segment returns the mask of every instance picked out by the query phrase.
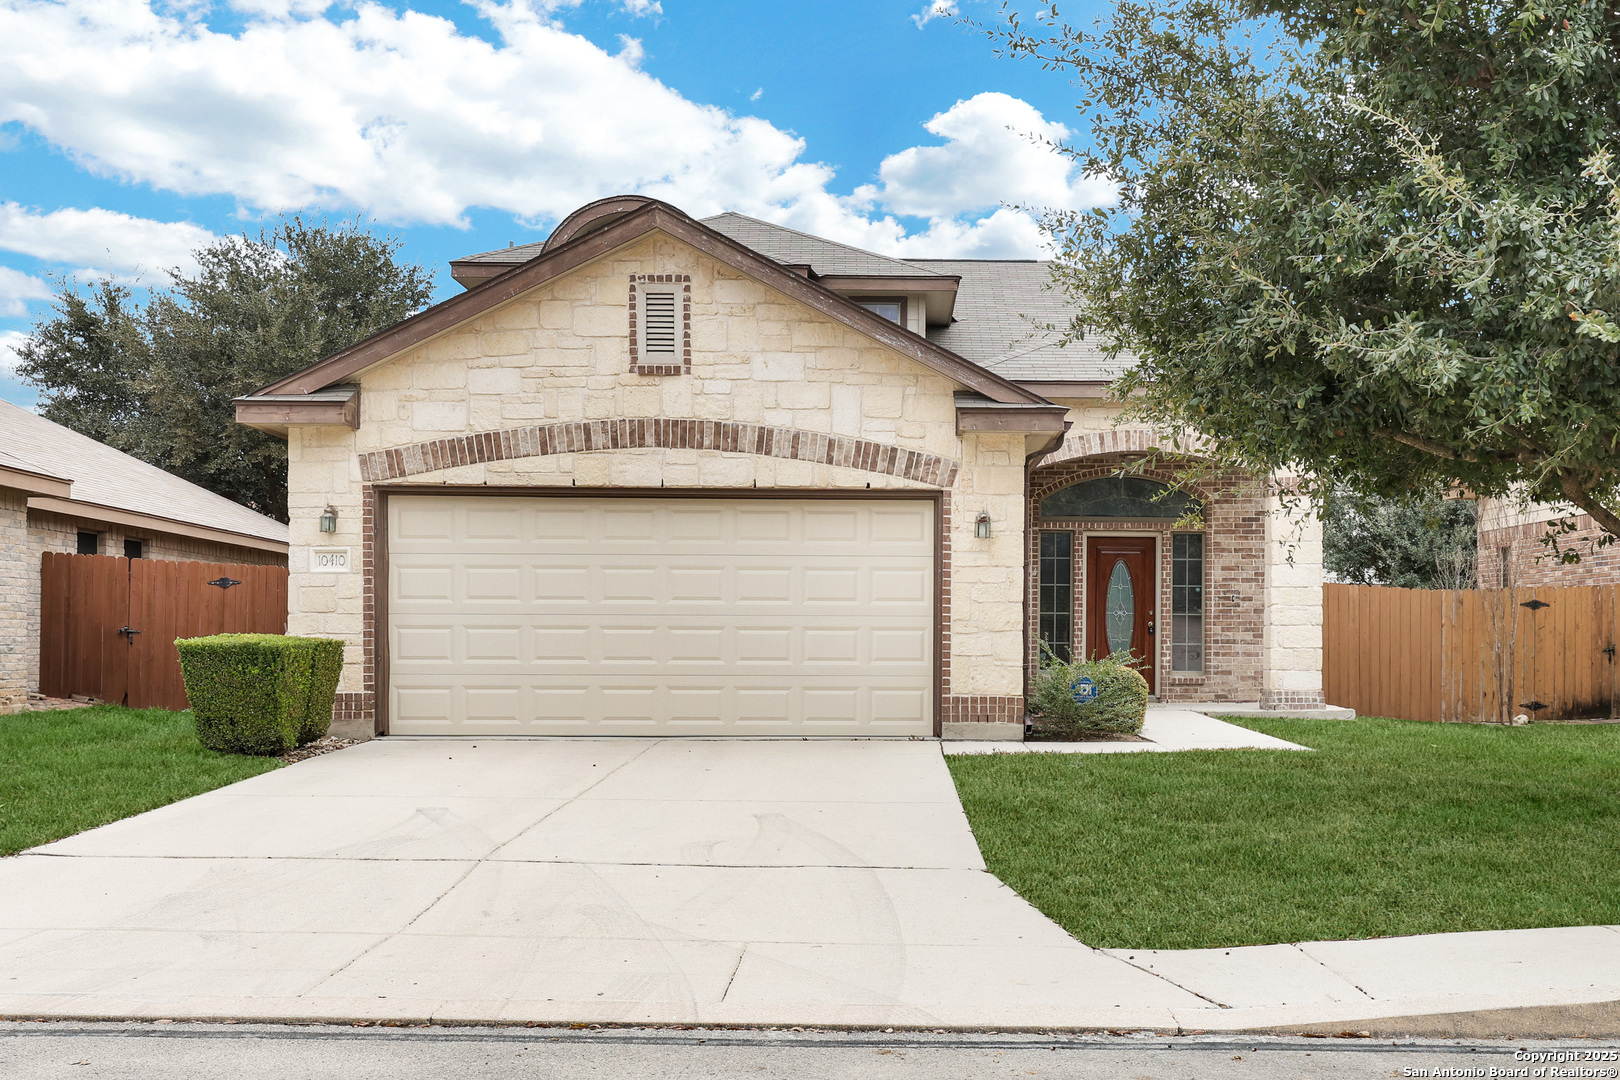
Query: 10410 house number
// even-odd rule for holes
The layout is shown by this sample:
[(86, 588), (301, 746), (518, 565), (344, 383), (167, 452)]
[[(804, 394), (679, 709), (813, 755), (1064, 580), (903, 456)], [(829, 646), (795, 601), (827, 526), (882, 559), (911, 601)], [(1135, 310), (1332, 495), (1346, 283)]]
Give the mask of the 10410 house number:
[(350, 548), (312, 548), (310, 552), (310, 572), (323, 573), (345, 573), (350, 571)]

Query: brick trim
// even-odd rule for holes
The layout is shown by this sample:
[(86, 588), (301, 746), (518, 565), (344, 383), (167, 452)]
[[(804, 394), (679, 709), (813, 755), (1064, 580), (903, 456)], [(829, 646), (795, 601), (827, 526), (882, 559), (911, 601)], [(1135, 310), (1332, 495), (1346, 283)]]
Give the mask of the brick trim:
[(1183, 440), (1149, 430), (1136, 428), (1117, 428), (1102, 432), (1092, 432), (1068, 435), (1060, 446), (1038, 462), (1036, 467), (1041, 468), (1080, 459), (1109, 454), (1133, 454), (1161, 451), (1190, 455), (1196, 454), (1208, 445), (1204, 440), (1194, 437)]
[(341, 692), (336, 695), (332, 719), (334, 723), (350, 721), (375, 721), (374, 693), (368, 692)]
[[(655, 376), (691, 374), (691, 275), (660, 274), (650, 275), (630, 275), (628, 307), (629, 329), (629, 371), (633, 374)], [(639, 287), (646, 284), (681, 284), (681, 306), (682, 344), (679, 364), (642, 364), (639, 359)]]
[(952, 488), (961, 464), (953, 459), (849, 437), (738, 422), (653, 418), (566, 422), (484, 432), (413, 444), (359, 455), (361, 480), (372, 483), (472, 464), (569, 453), (650, 448), (712, 450), (809, 461), (906, 479), (942, 488)]
[(376, 724), (376, 656), (377, 538), (378, 534), (377, 507), (378, 502), (374, 486), (366, 484), (362, 489), (362, 692), (339, 696), (349, 698), (349, 706), (355, 713), (347, 719), (368, 720)]
[(1282, 690), (1264, 689), (1260, 695), (1259, 708), (1274, 710), (1304, 710), (1323, 709), (1327, 707), (1323, 690)]
[(1025, 698), (1018, 696), (946, 695), (942, 703), (942, 723), (1012, 723), (1023, 725), (1025, 718)]

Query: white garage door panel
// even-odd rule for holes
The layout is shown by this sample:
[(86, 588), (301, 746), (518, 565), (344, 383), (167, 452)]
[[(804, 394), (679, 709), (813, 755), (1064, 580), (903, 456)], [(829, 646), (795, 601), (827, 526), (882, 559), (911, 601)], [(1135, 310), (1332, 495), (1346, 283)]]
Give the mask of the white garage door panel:
[(695, 500), (412, 496), (389, 500), (391, 730), (399, 733), (929, 735), (933, 679), (933, 506), (927, 501)]

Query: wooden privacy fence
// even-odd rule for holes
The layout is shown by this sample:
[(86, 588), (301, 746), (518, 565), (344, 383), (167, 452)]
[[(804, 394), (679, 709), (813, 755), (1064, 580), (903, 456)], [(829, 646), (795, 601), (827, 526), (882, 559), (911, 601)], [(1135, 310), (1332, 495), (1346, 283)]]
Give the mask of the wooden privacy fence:
[(287, 613), (287, 571), (285, 567), (134, 559), (108, 556), (44, 553), (41, 574), (40, 691), (57, 698), (83, 695), (140, 708), (186, 709), (188, 705), (174, 641), (178, 638), (230, 632), (285, 633)]
[(1522, 712), (1537, 720), (1604, 719), (1617, 716), (1617, 585), (1465, 590), (1414, 590), (1372, 586), (1330, 585), (1324, 587), (1324, 692), (1329, 703), (1355, 709), (1358, 714), (1435, 721), (1505, 721)]

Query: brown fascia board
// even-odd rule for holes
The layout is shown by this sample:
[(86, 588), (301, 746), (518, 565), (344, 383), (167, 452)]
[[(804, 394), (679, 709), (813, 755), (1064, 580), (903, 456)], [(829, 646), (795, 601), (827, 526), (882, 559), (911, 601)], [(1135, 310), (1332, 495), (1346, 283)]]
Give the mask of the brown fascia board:
[(568, 273), (655, 230), (661, 230), (787, 296), (837, 320), (933, 370), (997, 401), (1048, 405), (1043, 397), (976, 365), (815, 282), (806, 279), (666, 205), (654, 202), (603, 227), (589, 232), (506, 271), (303, 370), (256, 391), (244, 400), (274, 395), (311, 393), (348, 379), (366, 369), (453, 328), (544, 283)]
[(957, 404), (957, 431), (959, 435), (974, 432), (1034, 433), (1061, 432), (1067, 424), (1068, 409), (1059, 405), (1041, 405), (977, 402)]
[(349, 387), (321, 391), (306, 395), (260, 395), (234, 399), (236, 421), (240, 424), (284, 436), (288, 427), (296, 425), (341, 426), (357, 429), (359, 425), (359, 387)]
[(30, 497), (27, 503), (27, 508), (85, 520), (122, 525), (196, 539), (286, 554), (290, 548), (288, 542), (153, 515), (74, 500), (49, 497)]
[(882, 293), (925, 292), (955, 292), (959, 290), (960, 276), (931, 275), (926, 277), (883, 277), (875, 276), (822, 274), (816, 280), (840, 292), (851, 291)]
[(65, 499), (70, 497), (72, 481), (68, 479), (8, 466), (0, 465), (0, 487), (23, 492), (28, 495), (51, 496)]
[(449, 264), (452, 278), (464, 287), (470, 289), (482, 282), (506, 272), (519, 263), (489, 262), (479, 262), (456, 260)]
[(1058, 381), (1016, 380), (1018, 385), (1041, 395), (1048, 399), (1100, 399), (1108, 397), (1111, 383), (1107, 381)]

